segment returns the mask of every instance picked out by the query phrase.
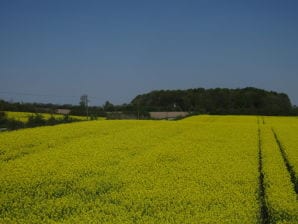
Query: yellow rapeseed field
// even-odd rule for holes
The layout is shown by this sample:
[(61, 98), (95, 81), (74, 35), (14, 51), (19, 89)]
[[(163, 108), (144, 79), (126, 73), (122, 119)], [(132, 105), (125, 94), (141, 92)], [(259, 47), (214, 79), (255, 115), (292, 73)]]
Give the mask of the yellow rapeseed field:
[(142, 121), (106, 120), (83, 122), (0, 133), (0, 223), (140, 223), (219, 223), (223, 224), (284, 223), (298, 223), (297, 183), (298, 155), (298, 118), (243, 116), (204, 116), (191, 117), (178, 121)]
[[(5, 112), (8, 118), (18, 120), (25, 123), (26, 122), (27, 122), (30, 116), (35, 115), (34, 113), (26, 112), (17, 112), (7, 111)], [(56, 114), (52, 114), (54, 115), (47, 113), (40, 113), (47, 121), (52, 116), (56, 119), (63, 119), (64, 115)], [(86, 120), (86, 117), (80, 116), (75, 116), (71, 115), (70, 117), (74, 119), (82, 120)]]

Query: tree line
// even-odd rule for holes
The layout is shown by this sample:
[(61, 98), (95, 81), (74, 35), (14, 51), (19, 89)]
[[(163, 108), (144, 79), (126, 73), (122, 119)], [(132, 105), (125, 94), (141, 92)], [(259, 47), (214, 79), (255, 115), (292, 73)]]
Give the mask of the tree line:
[(88, 100), (84, 98), (85, 102), (80, 100), (78, 105), (65, 104), (63, 105), (55, 104), (33, 103), (8, 102), (0, 99), (0, 111), (14, 111), (38, 113), (55, 113), (56, 109), (71, 109), (70, 115), (86, 116), (87, 112), (89, 117), (107, 116), (111, 112), (119, 112), (136, 116), (146, 117), (150, 111), (186, 111), (195, 114), (211, 114), (226, 115), (230, 114), (249, 115), (298, 115), (298, 108), (292, 105), (288, 96), (284, 93), (279, 93), (272, 91), (268, 91), (251, 87), (239, 89), (216, 88), (212, 89), (199, 88), (183, 90), (162, 90), (154, 91), (136, 96), (131, 102), (120, 105), (115, 105), (107, 100), (104, 105), (94, 106), (87, 106)]
[(63, 118), (56, 118), (52, 115), (51, 117), (47, 119), (41, 114), (35, 113), (37, 114), (33, 114), (28, 117), (28, 121), (24, 122), (13, 118), (8, 118), (6, 113), (4, 111), (0, 111), (0, 131), (3, 130), (16, 130), (24, 128), (30, 128), (42, 126), (49, 126), (66, 123), (67, 123), (82, 121), (71, 117), (67, 115), (64, 115)]

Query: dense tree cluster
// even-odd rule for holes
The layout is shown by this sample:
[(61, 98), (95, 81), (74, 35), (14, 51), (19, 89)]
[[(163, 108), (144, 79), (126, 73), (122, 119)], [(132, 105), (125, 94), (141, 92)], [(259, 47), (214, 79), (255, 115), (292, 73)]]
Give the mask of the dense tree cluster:
[(249, 114), (272, 115), (292, 115), (295, 111), (287, 95), (283, 93), (278, 93), (271, 91), (267, 91), (260, 89), (249, 87), (242, 89), (226, 89), (224, 88), (208, 89), (201, 88), (184, 90), (167, 90), (153, 91), (149, 93), (137, 96), (137, 97), (131, 101), (135, 108), (139, 108), (143, 111), (187, 111), (205, 114)]

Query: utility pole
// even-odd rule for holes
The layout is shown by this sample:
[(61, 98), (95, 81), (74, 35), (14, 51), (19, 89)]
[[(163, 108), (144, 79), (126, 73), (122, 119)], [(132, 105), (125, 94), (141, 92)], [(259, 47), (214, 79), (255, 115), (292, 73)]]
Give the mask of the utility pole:
[(89, 106), (88, 108), (89, 104), (88, 96), (87, 95), (86, 109), (87, 119), (88, 121), (89, 113)]
[(89, 96), (85, 94), (81, 96), (80, 99), (80, 105), (86, 108), (86, 115), (88, 121), (89, 112), (88, 109), (89, 102), (88, 97)]
[(139, 121), (140, 117), (140, 109), (139, 106), (140, 108), (139, 102), (138, 100), (137, 105), (137, 116)]

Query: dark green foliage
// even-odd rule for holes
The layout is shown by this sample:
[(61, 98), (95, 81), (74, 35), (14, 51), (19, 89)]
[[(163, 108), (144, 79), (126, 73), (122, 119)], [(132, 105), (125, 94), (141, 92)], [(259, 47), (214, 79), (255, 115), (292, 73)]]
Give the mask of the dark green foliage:
[(57, 108), (61, 108), (68, 109), (68, 107), (71, 105), (56, 105), (52, 104), (32, 103), (27, 103), (13, 102), (9, 102), (2, 100), (0, 100), (0, 111), (12, 111), (23, 112), (42, 113), (53, 113)]
[(4, 112), (0, 111), (0, 128), (1, 128), (5, 127), (7, 120), (6, 114)]
[(45, 125), (54, 125), (64, 123), (69, 123), (79, 121), (81, 120), (75, 119), (73, 118), (68, 115), (64, 115), (63, 118), (56, 118), (53, 116), (51, 116), (48, 120), (44, 121), (46, 122)]
[(27, 123), (26, 124), (27, 127), (34, 127), (46, 125), (47, 122), (41, 114), (36, 114), (31, 116), (30, 116)]
[(5, 112), (0, 111), (0, 129), (7, 130), (5, 129), (12, 130), (16, 130), (24, 127), (24, 123), (20, 121), (12, 119), (8, 119), (5, 113)]
[(108, 101), (106, 101), (103, 107), (103, 110), (106, 111), (115, 111), (115, 108), (113, 104)]
[(58, 121), (53, 115), (47, 120), (47, 125), (55, 125), (59, 123), (59, 119)]
[(20, 129), (25, 127), (25, 124), (23, 122), (16, 120), (12, 119), (8, 119), (7, 121), (6, 128), (9, 130), (15, 130)]
[(92, 114), (90, 116), (90, 120), (97, 120), (98, 118), (99, 117), (95, 114), (96, 115)]
[(287, 95), (283, 93), (278, 93), (249, 87), (242, 89), (225, 89), (221, 88), (211, 89), (203, 89), (203, 88), (183, 90), (169, 90), (153, 91), (147, 94), (139, 95), (131, 102), (134, 108), (138, 108), (143, 111), (188, 111), (203, 114), (247, 114), (270, 115), (289, 115), (293, 112), (291, 103)]
[(64, 115), (63, 118), (64, 119), (57, 119), (58, 123), (69, 123), (77, 121), (81, 121), (77, 119), (75, 119), (73, 118), (68, 115)]
[(298, 106), (296, 106), (294, 105), (291, 111), (291, 115), (297, 116), (298, 114)]
[(63, 118), (63, 122), (66, 123), (71, 122), (72, 119), (68, 116), (70, 115), (64, 115)]
[(15, 130), (23, 128), (30, 128), (42, 126), (51, 125), (55, 125), (64, 123), (68, 123), (80, 121), (82, 120), (75, 119), (71, 117), (68, 115), (66, 115), (62, 118), (56, 118), (52, 115), (49, 119), (45, 119), (41, 114), (36, 113), (35, 115), (31, 115), (26, 123), (13, 119), (9, 119), (7, 118), (5, 113), (1, 111), (0, 112), (0, 129), (7, 130)]
[[(42, 113), (54, 113), (58, 109), (70, 109), (71, 111), (70, 115), (85, 116), (86, 116), (86, 108), (81, 106), (82, 105), (71, 105), (67, 104), (61, 105), (55, 104), (33, 103), (8, 102), (0, 99), (0, 111), (12, 111), (21, 112)], [(88, 108), (89, 114), (91, 114), (95, 116), (101, 116), (101, 117), (105, 116), (105, 113), (102, 107), (98, 106), (89, 106)]]

